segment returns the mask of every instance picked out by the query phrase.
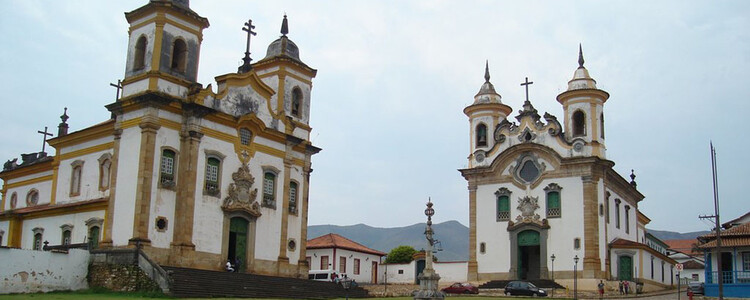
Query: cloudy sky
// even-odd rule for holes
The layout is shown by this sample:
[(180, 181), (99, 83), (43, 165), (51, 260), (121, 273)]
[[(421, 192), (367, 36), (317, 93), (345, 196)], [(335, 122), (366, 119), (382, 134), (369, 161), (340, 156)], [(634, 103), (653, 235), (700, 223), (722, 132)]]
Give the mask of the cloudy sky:
[[(625, 177), (635, 170), (639, 189), (647, 198), (638, 207), (653, 220), (647, 228), (683, 232), (709, 229), (712, 223), (697, 219), (700, 214), (713, 214), (709, 140), (717, 147), (722, 221), (750, 212), (750, 203), (742, 191), (750, 176), (748, 132), (741, 125), (750, 105), (750, 1), (264, 1), (222, 1), (192, 0), (190, 8), (210, 20), (201, 49), (199, 80), (206, 87), (216, 76), (236, 71), (245, 48), (244, 22), (251, 17), (258, 33), (250, 48), (255, 62), (265, 55), (266, 46), (278, 36), (283, 13), (289, 14), (290, 37), (300, 48), (301, 60), (319, 71), (314, 83), (311, 115), (312, 141), (324, 150), (313, 158), (309, 224), (348, 225), (362, 223), (379, 227), (405, 226), (424, 221), (423, 208), (429, 196), (435, 203), (435, 221), (457, 220), (468, 226), (468, 186), (457, 170), (466, 167), (469, 153), (468, 118), (462, 113), (483, 82), (485, 60), (489, 60), (493, 84), (516, 115), (525, 97), (520, 83), (529, 76), (531, 101), (539, 111), (562, 117), (562, 109), (555, 99), (564, 90), (577, 65), (578, 43), (582, 43), (587, 67), (599, 87), (612, 95), (605, 105), (608, 158), (616, 162), (615, 169)], [(36, 131), (48, 126), (54, 133), (64, 107), (68, 107), (72, 132), (109, 119), (105, 105), (114, 101), (115, 90), (108, 85), (124, 76), (128, 26), (123, 13), (141, 7), (147, 0), (107, 1), (57, 1), (11, 0), (0, 5), (0, 81), (4, 85), (0, 94), (0, 159), (5, 160), (41, 150), (42, 138)]]

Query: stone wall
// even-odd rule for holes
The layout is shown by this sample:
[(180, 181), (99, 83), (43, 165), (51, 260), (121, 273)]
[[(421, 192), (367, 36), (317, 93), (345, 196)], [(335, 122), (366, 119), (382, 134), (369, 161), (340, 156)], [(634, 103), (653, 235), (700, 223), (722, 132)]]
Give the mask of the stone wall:
[(112, 291), (131, 292), (161, 292), (159, 285), (155, 282), (136, 265), (130, 264), (92, 264), (89, 268), (89, 285), (92, 287), (101, 287)]

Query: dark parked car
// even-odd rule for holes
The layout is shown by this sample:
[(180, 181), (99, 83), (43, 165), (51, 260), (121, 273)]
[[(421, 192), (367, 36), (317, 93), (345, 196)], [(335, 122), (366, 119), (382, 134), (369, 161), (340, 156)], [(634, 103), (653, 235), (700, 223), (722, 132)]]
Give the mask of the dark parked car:
[(547, 292), (537, 287), (533, 284), (529, 282), (523, 281), (510, 281), (506, 286), (504, 291), (506, 295), (513, 295), (534, 296), (545, 297), (547, 296)]
[(691, 282), (689, 283), (688, 284), (688, 291), (692, 291), (693, 294), (697, 294), (704, 295), (704, 283), (700, 282)]
[(478, 294), (479, 292), (478, 287), (475, 286), (469, 283), (455, 283), (450, 286), (442, 289), (442, 291), (446, 293), (463, 294)]

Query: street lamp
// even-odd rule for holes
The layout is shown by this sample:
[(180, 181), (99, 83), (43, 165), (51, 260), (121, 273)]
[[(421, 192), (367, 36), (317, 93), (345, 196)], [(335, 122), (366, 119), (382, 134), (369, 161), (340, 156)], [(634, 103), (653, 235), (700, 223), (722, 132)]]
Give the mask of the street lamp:
[(579, 256), (575, 255), (574, 260), (574, 299), (578, 300), (577, 295), (577, 264), (579, 260)]
[(553, 286), (552, 293), (552, 297), (554, 297), (555, 287), (556, 284), (554, 284), (554, 262), (556, 257), (553, 253), (550, 258), (551, 258), (552, 276)]

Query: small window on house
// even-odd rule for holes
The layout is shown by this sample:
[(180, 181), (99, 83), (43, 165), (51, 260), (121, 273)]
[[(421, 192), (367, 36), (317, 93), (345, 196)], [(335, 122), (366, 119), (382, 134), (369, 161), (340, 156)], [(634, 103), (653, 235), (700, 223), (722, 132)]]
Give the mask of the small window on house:
[(110, 182), (111, 159), (110, 159), (108, 154), (102, 156), (99, 160), (100, 177), (99, 180), (99, 190), (105, 190), (109, 188)]
[(297, 214), (297, 194), (298, 196), (297, 186), (298, 186), (296, 182), (290, 182), (289, 199), (289, 213), (292, 214)]
[(165, 148), (162, 152), (160, 171), (160, 183), (162, 187), (173, 187), (175, 184), (175, 163), (176, 153), (173, 151)]
[(276, 175), (271, 172), (265, 172), (264, 176), (263, 187), (263, 206), (275, 207), (275, 187)]
[(585, 131), (585, 115), (582, 111), (578, 110), (573, 113), (572, 117), (573, 127), (573, 136), (582, 136), (586, 134)]
[(599, 214), (600, 216), (604, 216), (604, 204), (601, 204), (600, 202), (599, 207)]
[(17, 206), (17, 199), (18, 197), (16, 192), (13, 192), (10, 199), (10, 209), (15, 209)]
[(609, 192), (606, 192), (605, 197), (605, 219), (607, 224), (611, 223), (610, 222), (610, 204), (609, 200), (611, 195)]
[(295, 87), (292, 91), (292, 92), (291, 114), (294, 116), (299, 117), (301, 116), (301, 105), (303, 97), (303, 95), (301, 89), (297, 87)]
[(147, 40), (145, 36), (140, 36), (136, 43), (134, 57), (134, 61), (133, 70), (139, 70), (145, 67), (145, 59), (147, 44)]
[(81, 183), (82, 175), (83, 161), (77, 160), (72, 163), (71, 183), (70, 190), (70, 196), (76, 196), (80, 195)]
[(665, 277), (665, 273), (664, 269), (665, 263), (664, 261), (661, 261), (661, 281), (664, 282)]
[(399, 269), (398, 272), (398, 274), (404, 274), (404, 270), (403, 269)]
[(581, 245), (580, 238), (575, 238), (574, 241), (574, 248), (575, 250), (579, 250), (581, 247)]
[(239, 132), (240, 134), (240, 141), (242, 145), (249, 145), (251, 140), (252, 134), (250, 130), (245, 128), (240, 128)]
[(650, 278), (653, 279), (654, 277), (654, 258), (652, 255), (650, 258)]
[(354, 275), (359, 275), (360, 273), (360, 259), (355, 258), (353, 261), (353, 271)]
[(176, 39), (174, 42), (172, 56), (171, 69), (180, 73), (184, 73), (186, 68), (187, 52), (187, 48), (184, 40), (180, 39)]
[[(0, 230), (0, 246), (4, 245), (3, 244), (3, 243), (2, 240), (3, 242), (4, 233), (6, 233), (2, 230)], [(7, 247), (7, 242), (6, 245)]]
[(321, 256), (320, 263), (320, 269), (322, 270), (326, 270), (330, 267), (329, 262), (329, 256)]
[(485, 124), (481, 123), (476, 127), (476, 143), (477, 147), (483, 147), (487, 146), (487, 127)]
[(600, 136), (602, 139), (605, 138), (604, 123), (604, 117), (603, 113), (601, 114), (600, 115)]
[(342, 273), (346, 273), (346, 265), (347, 267), (346, 261), (346, 257), (341, 256), (340, 259), (339, 272)]
[(219, 191), (219, 182), (220, 166), (221, 162), (218, 158), (214, 157), (208, 157), (206, 165), (205, 176), (205, 191), (210, 195), (218, 195)]
[(39, 198), (39, 194), (37, 190), (35, 189), (33, 189), (29, 191), (26, 198), (27, 206), (31, 206), (39, 204), (38, 203)]
[(481, 254), (484, 254), (486, 251), (486, 244), (485, 242), (481, 242), (480, 244), (480, 248), (479, 250)]
[(295, 251), (296, 249), (296, 241), (293, 239), (289, 239), (288, 242), (288, 250), (291, 251)]

